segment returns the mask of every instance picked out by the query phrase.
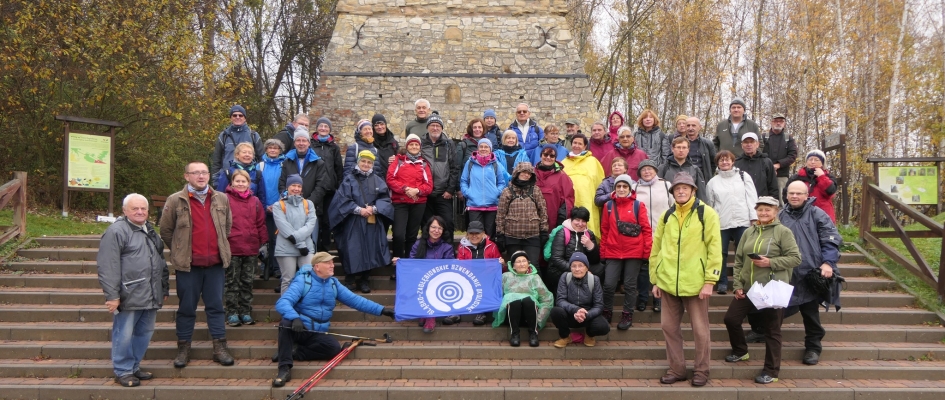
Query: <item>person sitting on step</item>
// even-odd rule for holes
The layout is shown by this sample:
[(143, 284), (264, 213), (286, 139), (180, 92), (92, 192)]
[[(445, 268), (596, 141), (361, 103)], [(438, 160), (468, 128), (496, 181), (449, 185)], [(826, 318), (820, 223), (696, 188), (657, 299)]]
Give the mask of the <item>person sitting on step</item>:
[(551, 312), (551, 318), (558, 330), (559, 338), (553, 345), (558, 348), (563, 348), (572, 342), (570, 328), (582, 327), (586, 328), (586, 334), (583, 340), (584, 346), (591, 347), (596, 345), (596, 336), (606, 335), (610, 330), (610, 324), (602, 317), (603, 303), (603, 294), (600, 279), (588, 271), (588, 259), (583, 253), (577, 252), (570, 257), (571, 272), (561, 275), (556, 292), (556, 305)]
[(547, 289), (538, 274), (537, 268), (529, 262), (526, 252), (520, 250), (514, 253), (511, 258), (511, 268), (502, 275), (503, 299), (499, 310), (495, 312), (495, 320), (492, 327), (500, 327), (507, 318), (510, 330), (509, 344), (513, 347), (518, 347), (520, 343), (520, 329), (525, 327), (528, 331), (530, 347), (539, 347), (538, 331), (543, 328), (548, 318), (553, 302), (553, 296)]

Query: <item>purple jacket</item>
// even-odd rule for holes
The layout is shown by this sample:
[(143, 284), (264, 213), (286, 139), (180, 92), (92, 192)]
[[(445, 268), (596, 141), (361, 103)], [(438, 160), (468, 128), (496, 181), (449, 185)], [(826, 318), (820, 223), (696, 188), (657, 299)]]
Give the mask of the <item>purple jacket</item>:
[(442, 239), (435, 243), (430, 242), (429, 239), (422, 239), (415, 242), (410, 252), (410, 258), (419, 258), (416, 257), (419, 245), (425, 242), (427, 246), (426, 256), (423, 259), (455, 259), (455, 254), (453, 246)]

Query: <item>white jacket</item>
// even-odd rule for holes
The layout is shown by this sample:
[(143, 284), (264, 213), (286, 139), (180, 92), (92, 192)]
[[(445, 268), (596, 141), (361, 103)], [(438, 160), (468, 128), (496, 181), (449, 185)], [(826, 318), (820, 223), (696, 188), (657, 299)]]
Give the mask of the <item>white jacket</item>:
[(757, 215), (754, 207), (757, 202), (758, 198), (752, 178), (748, 173), (742, 173), (737, 167), (727, 171), (718, 171), (717, 175), (710, 180), (707, 185), (707, 197), (709, 205), (717, 212), (720, 218), (720, 229), (724, 230), (739, 227), (751, 227), (751, 221), (757, 220)]
[[(669, 189), (670, 183), (656, 176), (649, 186), (640, 183), (645, 181), (641, 178), (635, 185), (636, 199), (645, 205), (647, 211), (651, 226), (656, 227), (659, 221), (674, 202), (672, 195)], [(656, 232), (655, 227), (652, 231), (655, 237)]]

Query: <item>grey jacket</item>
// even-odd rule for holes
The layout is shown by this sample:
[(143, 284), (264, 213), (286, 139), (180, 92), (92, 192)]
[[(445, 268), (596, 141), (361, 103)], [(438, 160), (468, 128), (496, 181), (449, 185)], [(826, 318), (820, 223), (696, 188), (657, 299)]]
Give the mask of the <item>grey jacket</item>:
[(837, 264), (840, 255), (839, 250), (842, 244), (842, 238), (830, 217), (821, 209), (813, 205), (814, 198), (809, 198), (801, 207), (796, 209), (787, 204), (779, 213), (778, 218), (782, 224), (793, 232), (801, 255), (801, 264), (794, 269), (790, 283), (795, 287), (790, 304), (792, 306), (804, 304), (813, 301), (824, 301), (835, 306), (838, 311), (840, 308), (840, 283), (835, 284), (829, 297), (820, 298), (808, 290), (804, 280), (807, 273), (825, 263), (831, 266), (835, 275), (840, 273)]
[[(305, 247), (313, 254), (315, 247), (311, 237), (317, 221), (316, 217), (315, 206), (310, 200), (304, 199), (300, 196), (289, 196), (279, 202), (274, 203), (272, 210), (273, 218), (278, 231), (274, 252), (275, 257), (301, 257), (299, 249)], [(289, 241), (288, 236), (293, 236), (296, 241), (296, 245)], [(308, 212), (306, 212), (303, 200), (307, 203)], [(286, 209), (281, 208), (284, 202)]]
[(572, 276), (570, 284), (567, 281), (568, 273), (562, 274), (559, 280), (555, 298), (556, 300), (556, 306), (561, 307), (571, 314), (573, 314), (583, 307), (587, 312), (586, 319), (589, 320), (601, 315), (603, 308), (603, 294), (600, 281), (600, 277), (595, 276), (593, 289), (588, 288), (588, 276), (592, 275), (589, 270), (584, 278), (579, 279)]
[[(757, 124), (753, 121), (745, 117), (737, 132), (732, 132), (732, 125), (730, 117), (719, 123), (716, 128), (715, 136), (713, 139), (713, 143), (717, 151), (726, 150), (732, 151), (736, 157), (740, 156), (744, 153), (741, 147), (741, 138), (743, 134), (750, 132), (760, 134)], [(762, 152), (761, 147), (757, 151)]]
[(107, 300), (120, 299), (119, 311), (160, 309), (163, 305), (163, 298), (169, 294), (169, 271), (163, 255), (164, 245), (149, 221), (144, 228), (135, 225), (120, 216), (117, 221), (108, 228), (103, 235), (97, 256), (97, 266), (99, 281)]
[(688, 158), (681, 166), (674, 158), (670, 158), (668, 161), (659, 166), (657, 176), (671, 183), (678, 172), (688, 172), (693, 178), (697, 185), (696, 197), (704, 202), (708, 203), (708, 194), (706, 188), (706, 181), (704, 177), (703, 172), (698, 166), (695, 166)]
[(658, 126), (647, 132), (638, 127), (634, 133), (634, 139), (637, 146), (643, 150), (647, 155), (649, 160), (655, 161), (658, 165), (663, 163), (663, 148), (667, 140), (666, 136)]

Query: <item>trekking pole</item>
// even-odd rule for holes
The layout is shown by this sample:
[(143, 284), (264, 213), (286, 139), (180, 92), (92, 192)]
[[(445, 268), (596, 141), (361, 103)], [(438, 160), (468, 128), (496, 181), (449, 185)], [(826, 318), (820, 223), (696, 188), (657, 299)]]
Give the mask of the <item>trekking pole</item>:
[(298, 400), (303, 398), (328, 372), (345, 358), (353, 349), (361, 344), (362, 339), (357, 339), (350, 345), (333, 358), (324, 366), (312, 376), (304, 382), (293, 392), (287, 396), (286, 400)]
[[(394, 341), (388, 333), (383, 333), (383, 339), (370, 338), (366, 337), (357, 336), (341, 334), (330, 332), (320, 332), (308, 330), (304, 330), (301, 332), (314, 333), (320, 333), (340, 337), (359, 340), (376, 342), (387, 343), (391, 343)], [(291, 327), (277, 326), (277, 328), (282, 329), (292, 329)], [(369, 344), (365, 343), (365, 345), (371, 345)]]

